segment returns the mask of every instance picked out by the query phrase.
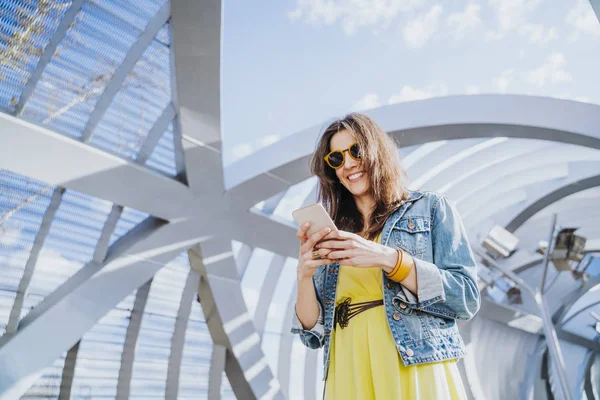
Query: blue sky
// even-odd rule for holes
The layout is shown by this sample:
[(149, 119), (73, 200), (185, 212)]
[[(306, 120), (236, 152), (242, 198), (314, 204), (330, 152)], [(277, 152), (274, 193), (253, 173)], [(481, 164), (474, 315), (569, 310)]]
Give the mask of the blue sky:
[(274, 2), (246, 2), (239, 0), (229, 0), (225, 2), (222, 71), (222, 114), (226, 165), (282, 137), (348, 112), (398, 102), (439, 96), (476, 93), (510, 93), (559, 97), (600, 104), (600, 52), (600, 26), (587, 0), (489, 0), (477, 2), (463, 0), (439, 2), (427, 0), (289, 0)]

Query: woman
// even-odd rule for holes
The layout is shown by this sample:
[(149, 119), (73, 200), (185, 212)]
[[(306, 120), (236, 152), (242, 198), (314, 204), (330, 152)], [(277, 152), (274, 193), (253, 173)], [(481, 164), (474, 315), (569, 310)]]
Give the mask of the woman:
[(311, 162), (311, 171), (319, 180), (319, 198), (334, 220), (338, 231), (325, 230), (306, 237), (309, 226), (302, 226), (297, 232), (301, 246), (297, 271), (298, 291), (293, 332), (298, 333), (306, 346), (313, 349), (324, 346), (325, 398), (330, 399), (444, 399), (467, 398), (455, 361), (465, 355), (464, 346), (456, 325), (456, 320), (470, 320), (479, 309), (480, 300), (476, 277), (476, 264), (461, 221), (455, 209), (445, 197), (430, 192), (408, 191), (402, 184), (403, 174), (393, 140), (371, 119), (361, 114), (352, 114), (334, 122), (324, 131)]

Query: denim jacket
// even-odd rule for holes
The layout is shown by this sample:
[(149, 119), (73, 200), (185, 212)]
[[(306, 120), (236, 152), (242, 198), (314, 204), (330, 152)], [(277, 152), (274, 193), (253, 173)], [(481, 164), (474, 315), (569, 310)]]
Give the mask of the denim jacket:
[[(461, 220), (456, 210), (447, 198), (435, 193), (415, 191), (387, 220), (382, 231), (381, 244), (408, 252), (415, 260), (418, 289), (416, 296), (400, 284), (389, 279), (382, 269), (383, 300), (389, 328), (404, 366), (462, 358), (465, 354), (465, 346), (457, 328), (456, 320), (470, 320), (480, 307), (480, 295), (477, 283), (476, 263)], [(291, 333), (299, 334), (303, 344), (312, 349), (324, 347), (324, 380), (327, 375), (330, 353), (330, 339), (334, 326), (335, 299), (339, 272), (339, 263), (333, 263), (317, 268), (313, 276), (313, 282), (320, 309), (318, 321), (312, 329), (304, 329), (295, 315)]]

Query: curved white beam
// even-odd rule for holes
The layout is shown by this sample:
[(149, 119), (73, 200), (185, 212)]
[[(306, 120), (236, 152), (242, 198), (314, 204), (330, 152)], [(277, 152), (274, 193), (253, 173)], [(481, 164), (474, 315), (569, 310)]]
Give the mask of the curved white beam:
[(140, 287), (137, 291), (133, 307), (131, 313), (127, 330), (120, 363), (119, 374), (116, 397), (117, 400), (124, 400), (130, 397), (131, 380), (136, 346), (140, 331), (141, 326), (153, 279), (151, 279)]
[(476, 236), (475, 232), (481, 234), (485, 232), (495, 224), (503, 225), (511, 232), (515, 230), (535, 214), (549, 205), (572, 194), (600, 185), (600, 175), (596, 175), (600, 168), (600, 162), (588, 162), (574, 162), (569, 164), (569, 177), (548, 182), (538, 182), (519, 189), (523, 202), (516, 202), (509, 197), (499, 199), (491, 205), (487, 203), (485, 211), (480, 213), (479, 217), (468, 220), (465, 226), (477, 227), (477, 230), (473, 229), (472, 236)]
[[(166, 224), (149, 219), (117, 241), (111, 248), (104, 264), (92, 262), (85, 266), (22, 319), (17, 335), (0, 337), (0, 368), (3, 372), (0, 376), (0, 399), (12, 399), (21, 395), (35, 382), (36, 372), (51, 364), (78, 341), (84, 333), (90, 330), (100, 318), (113, 308), (126, 296), (153, 277), (156, 272), (190, 246), (205, 239), (196, 237), (190, 241), (190, 229), (196, 228), (188, 222), (181, 222)], [(22, 357), (24, 353), (36, 355), (29, 357)]]
[(415, 163), (406, 169), (407, 174), (411, 181), (409, 185), (412, 189), (423, 186), (419, 181), (426, 175), (436, 168), (440, 164), (458, 154), (486, 140), (487, 139), (475, 138), (476, 139), (471, 139), (447, 141), (441, 142), (444, 145), (439, 145), (433, 150), (428, 153), (426, 157)]
[[(202, 277), (199, 287), (199, 294), (206, 321), (214, 343), (226, 347), (228, 351), (228, 360), (226, 364), (225, 371), (237, 398), (260, 398), (272, 391), (272, 382), (274, 378), (262, 350), (259, 337), (246, 307), (237, 273), (230, 242), (223, 239), (212, 239), (190, 250), (190, 261), (193, 268), (200, 270)], [(274, 395), (280, 394), (278, 390)]]
[(175, 110), (171, 102), (169, 103), (155, 122), (153, 126), (150, 130), (145, 140), (136, 157), (135, 161), (140, 164), (144, 165), (151, 156), (153, 151), (175, 116)]
[(461, 214), (465, 226), (476, 226), (477, 222), (487, 217), (496, 210), (501, 210), (507, 207), (508, 204), (517, 204), (527, 199), (527, 194), (524, 188), (542, 183), (545, 184), (553, 180), (561, 180), (566, 179), (569, 175), (569, 169), (566, 163), (554, 164), (551, 169), (545, 166), (522, 170), (515, 174), (506, 175), (501, 179), (490, 183), (485, 190), (473, 193), (467, 198), (457, 202), (457, 209)]
[[(366, 112), (395, 137), (401, 147), (441, 140), (468, 138), (495, 137), (530, 138), (561, 142), (600, 149), (600, 134), (596, 128), (600, 123), (600, 106), (564, 100), (530, 96), (510, 95), (477, 95), (473, 96), (451, 96), (386, 106)], [(307, 178), (309, 174), (307, 162), (322, 129), (319, 125), (289, 136), (227, 167), (225, 173), (230, 188), (267, 172), (293, 184)], [(275, 193), (264, 193), (266, 198)], [(290, 161), (290, 155), (297, 157)]]
[[(537, 166), (555, 163), (550, 155), (565, 153), (559, 149), (565, 145), (553, 143), (529, 140), (519, 140), (513, 141), (503, 142), (505, 152), (497, 154), (482, 154), (488, 160), (481, 160), (481, 164), (470, 164), (466, 161), (466, 166), (472, 166), (471, 170), (465, 170), (461, 167), (461, 163), (454, 166), (448, 172), (452, 176), (444, 182), (438, 190), (456, 202), (479, 190), (483, 190), (495, 181), (501, 179), (506, 175)], [(574, 151), (577, 155), (579, 149), (585, 149), (577, 147)], [(508, 144), (513, 145), (508, 148)]]
[(254, 317), (254, 324), (259, 335), (262, 339), (267, 319), (269, 310), (276, 286), (282, 271), (285, 263), (285, 257), (275, 254), (269, 266), (263, 282), (260, 288), (260, 293)]
[(194, 303), (200, 279), (200, 275), (198, 271), (190, 268), (181, 297), (177, 316), (171, 342), (171, 350), (169, 359), (165, 392), (165, 398), (170, 399), (178, 399), (181, 365), (185, 341), (185, 336), (192, 307), (193, 301)]
[(51, 226), (51, 224), (61, 202), (65, 190), (62, 188), (56, 188), (53, 193), (50, 203), (45, 213), (41, 224), (30, 251), (29, 256), (22, 275), (6, 327), (5, 334), (11, 335), (16, 333), (22, 311), (23, 304), (32, 278), (39, 255)]

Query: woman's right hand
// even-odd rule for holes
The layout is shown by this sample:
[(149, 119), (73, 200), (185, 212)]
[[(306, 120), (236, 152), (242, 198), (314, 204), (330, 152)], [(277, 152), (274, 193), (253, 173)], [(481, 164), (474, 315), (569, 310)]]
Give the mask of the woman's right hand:
[[(326, 258), (328, 254), (333, 250), (329, 249), (314, 249), (315, 244), (325, 237), (332, 230), (329, 228), (325, 228), (307, 237), (307, 232), (310, 227), (310, 223), (306, 223), (297, 230), (297, 236), (300, 242), (300, 251), (297, 272), (298, 282), (307, 279), (311, 279), (317, 267), (323, 265), (329, 264), (331, 261)], [(322, 258), (314, 259), (313, 257), (313, 253), (318, 255)]]

